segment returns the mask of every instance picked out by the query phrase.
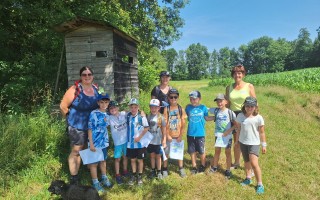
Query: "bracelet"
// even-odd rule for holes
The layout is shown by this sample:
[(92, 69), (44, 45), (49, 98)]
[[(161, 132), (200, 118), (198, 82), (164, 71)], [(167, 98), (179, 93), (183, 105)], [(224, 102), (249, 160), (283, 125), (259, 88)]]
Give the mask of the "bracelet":
[(265, 142), (261, 142), (261, 146), (264, 147), (268, 146), (267, 145), (267, 143)]

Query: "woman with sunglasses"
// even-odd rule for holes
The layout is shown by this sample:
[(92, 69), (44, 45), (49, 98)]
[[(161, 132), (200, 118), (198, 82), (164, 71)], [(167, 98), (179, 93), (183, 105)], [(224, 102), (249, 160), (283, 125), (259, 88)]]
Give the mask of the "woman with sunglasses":
[[(234, 80), (234, 83), (229, 86), (226, 87), (226, 99), (228, 103), (227, 107), (231, 109), (236, 115), (237, 116), (240, 112), (241, 114), (241, 108), (243, 103), (246, 98), (246, 97), (250, 96), (256, 98), (255, 90), (253, 85), (244, 81), (243, 80), (246, 74), (246, 70), (244, 66), (240, 64), (235, 66), (234, 66), (231, 71), (231, 76)], [(235, 161), (232, 165), (232, 168), (236, 169), (236, 168), (240, 166), (240, 156), (241, 154), (240, 147), (239, 143), (235, 143), (234, 146), (234, 157)], [(234, 136), (234, 141), (236, 141), (235, 138), (235, 133)]]
[(167, 103), (167, 104), (169, 103), (168, 98), (168, 93), (171, 88), (173, 87), (169, 86), (170, 77), (170, 73), (167, 71), (161, 71), (159, 77), (160, 75), (160, 85), (155, 86), (152, 91), (151, 94), (151, 99), (157, 99), (159, 100), (161, 105), (160, 112), (162, 114), (163, 114), (165, 105), (164, 106), (163, 101)]
[(70, 140), (71, 150), (68, 159), (69, 169), (71, 177), (70, 178), (70, 184), (79, 184), (79, 180), (78, 173), (81, 163), (81, 159), (79, 153), (80, 150), (84, 149), (87, 143), (88, 137), (88, 122), (89, 116), (91, 111), (98, 108), (97, 99), (98, 101), (98, 92), (97, 88), (93, 83), (93, 72), (91, 68), (87, 66), (80, 68), (80, 80), (75, 82), (65, 93), (61, 102), (60, 107), (62, 115), (67, 118), (68, 127), (67, 132)]

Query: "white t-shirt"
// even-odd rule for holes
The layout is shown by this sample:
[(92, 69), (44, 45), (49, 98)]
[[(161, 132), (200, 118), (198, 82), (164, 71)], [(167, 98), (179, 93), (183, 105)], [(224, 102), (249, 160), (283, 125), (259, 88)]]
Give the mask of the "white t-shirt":
[(125, 111), (121, 111), (119, 114), (119, 116), (110, 115), (109, 118), (109, 123), (111, 130), (112, 138), (114, 142), (115, 147), (116, 146), (124, 144), (127, 142), (127, 122), (126, 113)]
[(241, 124), (240, 134), (239, 138), (239, 142), (246, 145), (260, 145), (260, 139), (259, 130), (259, 126), (264, 126), (264, 120), (262, 116), (258, 114), (257, 116), (247, 118), (243, 113), (239, 113), (236, 119), (237, 122)]

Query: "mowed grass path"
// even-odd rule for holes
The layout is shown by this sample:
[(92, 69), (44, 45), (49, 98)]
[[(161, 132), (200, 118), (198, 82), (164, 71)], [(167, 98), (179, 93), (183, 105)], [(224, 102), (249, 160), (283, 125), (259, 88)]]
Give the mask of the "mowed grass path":
[[(263, 177), (263, 182), (265, 186), (265, 194), (259, 197), (255, 193), (256, 180), (250, 187), (242, 187), (239, 183), (244, 177), (244, 173), (243, 169), (232, 170), (233, 178), (228, 181), (224, 179), (225, 161), (224, 150), (220, 159), (220, 169), (218, 173), (207, 175), (203, 174), (195, 175), (191, 175), (189, 171), (191, 165), (190, 156), (185, 152), (185, 166), (188, 170), (188, 177), (182, 180), (178, 175), (176, 165), (170, 165), (171, 174), (168, 179), (161, 181), (146, 182), (141, 188), (134, 188), (116, 189), (108, 194), (110, 199), (121, 199), (125, 198), (136, 199), (258, 199), (320, 199), (320, 170), (319, 166), (320, 162), (320, 135), (320, 122), (319, 118), (320, 98), (318, 94), (309, 94), (305, 92), (299, 92), (282, 87), (274, 86), (256, 87), (256, 93), (258, 98), (261, 114), (265, 120), (265, 127), (268, 145), (267, 150), (267, 154), (260, 156), (259, 162), (262, 169)], [(217, 93), (225, 93), (225, 86), (207, 87), (208, 81), (202, 80), (200, 81), (186, 81), (172, 82), (170, 83), (180, 91), (180, 104), (185, 107), (189, 102), (188, 93), (193, 90), (199, 90), (202, 95), (202, 103), (209, 107), (217, 106), (213, 100)], [(206, 141), (207, 163), (207, 168), (214, 153), (214, 122), (208, 122), (206, 126), (207, 134)]]
[[(260, 196), (255, 194), (255, 181), (250, 187), (242, 187), (239, 183), (244, 177), (243, 169), (232, 170), (233, 178), (227, 181), (224, 177), (225, 163), (225, 155), (222, 151), (220, 162), (220, 168), (218, 173), (208, 175), (204, 174), (191, 175), (189, 170), (191, 166), (190, 156), (185, 152), (184, 161), (188, 176), (183, 179), (178, 176), (176, 162), (172, 159), (169, 166), (170, 176), (162, 181), (155, 180), (151, 181), (145, 178), (142, 186), (115, 185), (112, 189), (108, 190), (107, 195), (102, 199), (128, 199), (132, 200), (139, 199), (186, 199), (190, 200), (211, 199), (309, 199), (320, 199), (320, 147), (320, 112), (320, 95), (306, 92), (301, 92), (277, 86), (269, 86), (267, 87), (256, 87), (256, 91), (261, 113), (265, 120), (265, 127), (268, 145), (266, 154), (260, 156), (259, 162), (262, 169), (265, 188), (265, 194)], [(5, 193), (0, 195), (4, 199), (59, 199), (57, 195), (51, 196), (47, 190), (51, 181), (51, 177), (67, 179), (68, 173), (66, 158), (69, 151), (68, 142), (62, 148), (61, 157), (50, 160), (51, 155), (45, 156), (39, 160), (29, 169), (21, 173), (19, 181), (12, 183), (12, 188), (8, 188)], [(202, 103), (209, 107), (217, 106), (213, 100), (218, 93), (225, 93), (225, 86), (208, 87), (208, 79), (199, 81), (185, 81), (174, 82), (170, 83), (180, 91), (180, 103), (184, 108), (189, 102), (188, 93), (193, 90), (199, 90), (202, 94)], [(206, 138), (207, 168), (214, 154), (214, 122), (208, 122), (206, 126), (207, 134)], [(148, 113), (148, 103), (150, 99), (150, 94), (142, 94), (140, 98), (143, 110)], [(89, 172), (83, 165), (81, 169), (82, 183), (91, 184)], [(112, 177), (114, 160), (110, 149), (108, 163), (108, 171)], [(145, 162), (145, 177), (150, 171), (148, 158)]]

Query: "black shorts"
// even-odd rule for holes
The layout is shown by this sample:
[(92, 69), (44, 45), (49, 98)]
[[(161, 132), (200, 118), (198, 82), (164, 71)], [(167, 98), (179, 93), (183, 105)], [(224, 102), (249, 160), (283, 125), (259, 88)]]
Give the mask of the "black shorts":
[(205, 137), (199, 137), (187, 136), (188, 148), (188, 153), (190, 154), (196, 152), (198, 152), (200, 154), (204, 154), (205, 152)]
[(80, 130), (70, 126), (68, 126), (68, 132), (67, 132), (69, 137), (70, 143), (72, 146), (75, 145), (86, 145), (88, 141), (88, 131), (86, 130)]
[(162, 146), (158, 145), (149, 144), (147, 148), (147, 152), (150, 153), (161, 154), (161, 147)]
[(133, 149), (127, 148), (127, 157), (128, 157), (132, 159), (136, 159), (134, 158), (140, 159), (144, 159), (146, 156), (146, 148), (144, 147), (145, 148), (141, 148)]

